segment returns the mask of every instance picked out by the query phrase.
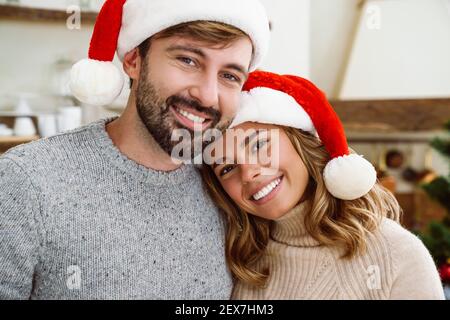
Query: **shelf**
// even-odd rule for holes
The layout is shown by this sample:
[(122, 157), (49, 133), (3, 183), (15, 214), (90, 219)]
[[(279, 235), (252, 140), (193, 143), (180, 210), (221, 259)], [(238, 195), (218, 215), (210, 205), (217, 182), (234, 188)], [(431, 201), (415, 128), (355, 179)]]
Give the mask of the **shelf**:
[[(41, 9), (39, 8), (24, 7), (13, 5), (0, 5), (0, 18), (3, 19), (19, 20), (34, 21), (57, 22), (65, 22), (70, 15), (66, 11), (60, 10)], [(89, 23), (95, 23), (98, 13), (96, 12), (81, 12), (81, 21)]]
[(388, 133), (422, 131), (442, 130), (446, 121), (450, 120), (450, 98), (440, 98), (436, 99), (409, 99), (387, 100), (354, 100), (342, 101), (338, 100), (330, 101), (334, 109), (343, 123), (346, 130), (362, 132), (383, 132)]
[(0, 154), (5, 152), (9, 149), (22, 144), (31, 142), (40, 138), (39, 136), (12, 136), (10, 137), (0, 137)]
[(55, 114), (58, 112), (54, 111), (43, 111), (41, 112), (37, 111), (33, 111), (28, 113), (24, 113), (13, 111), (0, 111), (0, 117), (14, 117), (12, 118), (21, 117), (36, 117), (43, 114)]
[(4, 137), (0, 136), (0, 144), (15, 144), (15, 143), (19, 144), (26, 143), (31, 141), (36, 140), (40, 137), (36, 136), (16, 136)]

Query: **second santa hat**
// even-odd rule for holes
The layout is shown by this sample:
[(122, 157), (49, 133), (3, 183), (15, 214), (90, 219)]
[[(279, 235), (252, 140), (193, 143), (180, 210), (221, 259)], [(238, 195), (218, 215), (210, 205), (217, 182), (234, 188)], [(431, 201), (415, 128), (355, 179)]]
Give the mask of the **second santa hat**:
[(245, 122), (254, 122), (294, 127), (313, 134), (319, 137), (330, 156), (330, 160), (324, 169), (323, 176), (327, 190), (335, 197), (344, 200), (353, 200), (361, 197), (371, 190), (376, 182), (376, 171), (371, 163), (359, 155), (350, 153), (342, 124), (323, 93), (314, 84), (307, 80), (299, 77), (288, 75), (279, 75), (267, 72), (257, 71), (251, 73), (243, 89), (241, 107), (230, 127), (234, 127)]
[(81, 60), (73, 66), (71, 73), (71, 81), (70, 86), (73, 94), (82, 102), (93, 105), (103, 105), (111, 103), (121, 92), (124, 82), (122, 72), (113, 65), (112, 61), (117, 48), (118, 57), (122, 60), (126, 53), (140, 45), (144, 40), (165, 29), (182, 23), (203, 20), (219, 22), (231, 25), (245, 32), (250, 38), (253, 43), (254, 51), (254, 57), (251, 63), (251, 70), (255, 70), (268, 50), (270, 34), (269, 21), (265, 9), (258, 0), (115, 0), (106, 0), (97, 18), (89, 49), (89, 58)]

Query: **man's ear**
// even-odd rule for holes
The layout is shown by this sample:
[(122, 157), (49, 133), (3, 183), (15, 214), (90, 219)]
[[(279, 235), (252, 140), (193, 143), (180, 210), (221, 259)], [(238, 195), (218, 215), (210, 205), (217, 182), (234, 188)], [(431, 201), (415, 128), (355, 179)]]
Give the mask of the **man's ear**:
[(125, 54), (123, 61), (123, 68), (125, 72), (129, 77), (131, 80), (136, 81), (139, 77), (141, 65), (142, 65), (140, 56), (137, 48), (134, 49)]

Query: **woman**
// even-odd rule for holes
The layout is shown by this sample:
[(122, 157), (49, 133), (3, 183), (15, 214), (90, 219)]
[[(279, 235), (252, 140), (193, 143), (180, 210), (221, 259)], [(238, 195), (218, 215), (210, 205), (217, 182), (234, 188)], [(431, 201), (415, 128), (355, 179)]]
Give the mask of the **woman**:
[(348, 147), (342, 125), (322, 92), (307, 80), (293, 76), (282, 76), (266, 72), (253, 72), (244, 87), (241, 109), (227, 132), (212, 144), (211, 165), (202, 168), (204, 179), (212, 196), (227, 218), (226, 254), (229, 267), (236, 281), (232, 299), (444, 299), (443, 289), (433, 260), (421, 241), (399, 225), (400, 208), (394, 196), (376, 182), (376, 173), (372, 165), (362, 157), (351, 152)]

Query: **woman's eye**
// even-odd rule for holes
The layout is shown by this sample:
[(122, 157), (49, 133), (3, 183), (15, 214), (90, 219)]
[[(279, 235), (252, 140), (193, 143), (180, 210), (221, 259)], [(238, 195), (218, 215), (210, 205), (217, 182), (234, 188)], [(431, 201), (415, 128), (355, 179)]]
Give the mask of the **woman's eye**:
[(262, 148), (266, 145), (267, 145), (268, 141), (266, 140), (260, 140), (256, 142), (252, 147), (252, 152), (256, 152)]
[(220, 176), (222, 176), (228, 173), (234, 169), (234, 166), (232, 165), (227, 165), (229, 166), (225, 166), (220, 172)]

